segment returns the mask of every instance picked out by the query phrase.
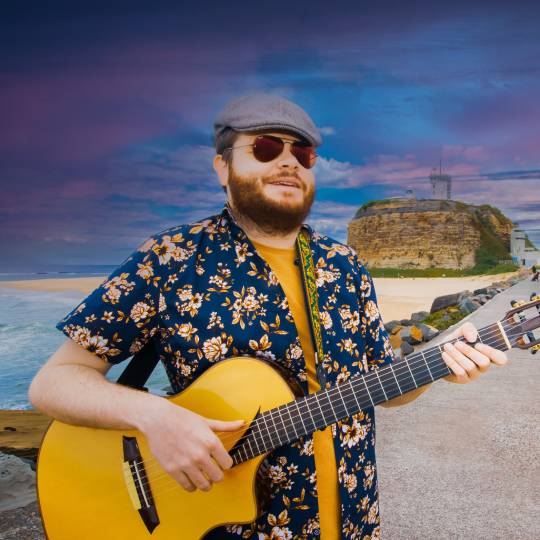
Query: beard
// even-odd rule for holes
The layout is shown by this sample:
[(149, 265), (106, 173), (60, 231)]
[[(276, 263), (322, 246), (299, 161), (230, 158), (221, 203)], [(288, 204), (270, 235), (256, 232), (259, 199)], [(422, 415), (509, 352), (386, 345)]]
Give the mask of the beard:
[[(266, 177), (244, 177), (237, 175), (231, 164), (228, 184), (233, 209), (237, 212), (240, 219), (246, 218), (264, 233), (273, 236), (285, 235), (291, 233), (300, 228), (308, 215), (314, 200), (315, 191), (312, 185), (306, 186), (298, 176), (289, 172)], [(285, 197), (278, 201), (266, 196), (264, 189), (264, 185), (282, 178), (291, 178), (295, 178), (300, 182), (303, 196), (301, 201)]]

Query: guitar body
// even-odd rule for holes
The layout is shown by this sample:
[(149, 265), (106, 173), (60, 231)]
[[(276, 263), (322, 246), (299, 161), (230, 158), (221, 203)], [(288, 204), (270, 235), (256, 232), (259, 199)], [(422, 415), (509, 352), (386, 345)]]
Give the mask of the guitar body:
[[(265, 455), (261, 455), (226, 471), (224, 481), (214, 484), (209, 492), (187, 492), (161, 468), (150, 452), (144, 436), (136, 430), (124, 431), (77, 427), (54, 420), (48, 430), (40, 448), (37, 475), (38, 496), (45, 531), (49, 540), (100, 540), (141, 539), (170, 540), (176, 538), (184, 540), (198, 539), (217, 526), (230, 523), (249, 523), (257, 517), (255, 482), (257, 470)], [(257, 414), (291, 401), (295, 396), (287, 383), (277, 371), (263, 361), (247, 357), (238, 357), (219, 362), (208, 370), (183, 392), (168, 399), (205, 417), (223, 420), (245, 419), (248, 425)], [(147, 476), (143, 484), (149, 486), (156, 514), (150, 526), (137, 508), (137, 501), (143, 499), (128, 479), (134, 471), (124, 466), (126, 441), (136, 440)], [(230, 451), (243, 432), (222, 434), (226, 448)]]

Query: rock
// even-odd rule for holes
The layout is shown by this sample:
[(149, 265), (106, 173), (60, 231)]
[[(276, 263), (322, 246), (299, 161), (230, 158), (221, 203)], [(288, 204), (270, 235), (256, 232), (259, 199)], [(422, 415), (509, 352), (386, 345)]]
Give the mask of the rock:
[(9, 510), (22, 507), (27, 505), (36, 499), (36, 489), (35, 474), (27, 463), (24, 462), (16, 456), (0, 453), (0, 511)]
[(474, 296), (475, 295), (480, 295), (487, 294), (487, 288), (480, 288), (473, 291)]
[(473, 293), (470, 291), (466, 290), (459, 293), (459, 301), (460, 301), (465, 298), (469, 298), (473, 296)]
[(469, 298), (464, 298), (459, 304), (459, 308), (463, 313), (468, 314), (474, 312), (478, 307), (476, 303), (472, 300)]
[(424, 320), (429, 314), (429, 312), (425, 311), (419, 311), (419, 312), (412, 313), (410, 318), (414, 323), (418, 323)]
[(394, 351), (401, 348), (401, 342), (402, 341), (400, 336), (399, 333), (395, 333), (397, 334), (390, 335), (390, 343)]
[(391, 334), (392, 335), (398, 334), (403, 327), (404, 326), (399, 325), (397, 326), (396, 326), (392, 329)]
[(435, 298), (430, 309), (430, 313), (432, 313), (457, 304), (460, 298), (459, 298), (461, 293), (451, 294), (442, 296)]
[(385, 328), (389, 334), (392, 334), (392, 330), (397, 326), (401, 326), (400, 325), (399, 321), (393, 320), (384, 324)]
[(423, 336), (424, 341), (429, 341), (438, 335), (439, 335), (440, 331), (436, 328), (430, 325), (423, 323), (418, 323), (417, 326), (421, 329)]
[(406, 327), (401, 330), (400, 335), (402, 340), (412, 345), (421, 344), (423, 336), (421, 329), (416, 326), (409, 326), (411, 327)]
[(412, 326), (413, 323), (414, 322), (408, 319), (404, 319), (400, 321), (400, 324), (403, 326)]
[(405, 341), (403, 341), (401, 342), (401, 346), (400, 348), (403, 355), (407, 355), (413, 353), (414, 351), (414, 349), (412, 345)]

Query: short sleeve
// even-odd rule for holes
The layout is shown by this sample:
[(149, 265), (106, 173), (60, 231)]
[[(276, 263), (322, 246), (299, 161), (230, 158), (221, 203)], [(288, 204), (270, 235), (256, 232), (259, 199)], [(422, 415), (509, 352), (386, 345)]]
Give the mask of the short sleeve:
[(150, 239), (129, 257), (95, 290), (55, 326), (74, 341), (90, 352), (111, 363), (118, 363), (128, 358), (140, 350), (159, 329), (159, 312), (164, 303), (160, 290), (160, 277), (156, 274), (159, 265), (155, 253), (149, 249), (153, 243)]
[(360, 303), (362, 307), (360, 330), (365, 344), (366, 359), (369, 367), (380, 366), (389, 364), (394, 361), (394, 355), (388, 334), (384, 326), (378, 307), (374, 284), (370, 274), (364, 266), (359, 263), (360, 287), (359, 285)]

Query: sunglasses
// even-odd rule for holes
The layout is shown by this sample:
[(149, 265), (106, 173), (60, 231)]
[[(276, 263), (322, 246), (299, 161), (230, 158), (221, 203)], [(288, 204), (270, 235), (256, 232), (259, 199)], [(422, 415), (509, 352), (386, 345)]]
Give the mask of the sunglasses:
[(252, 144), (226, 148), (223, 151), (246, 147), (252, 147), (254, 157), (259, 161), (264, 163), (269, 162), (277, 158), (283, 151), (286, 143), (291, 144), (290, 149), (291, 153), (304, 168), (309, 169), (315, 165), (316, 158), (315, 147), (306, 142), (286, 139), (282, 139), (278, 137), (270, 135), (262, 135), (257, 137)]

